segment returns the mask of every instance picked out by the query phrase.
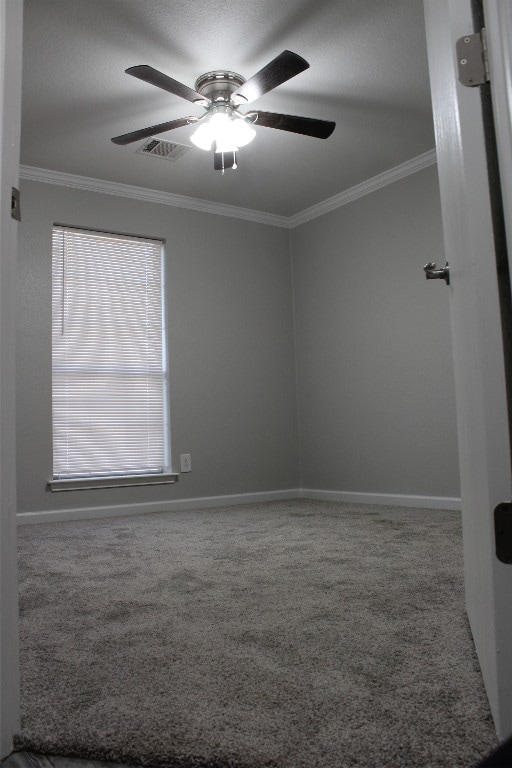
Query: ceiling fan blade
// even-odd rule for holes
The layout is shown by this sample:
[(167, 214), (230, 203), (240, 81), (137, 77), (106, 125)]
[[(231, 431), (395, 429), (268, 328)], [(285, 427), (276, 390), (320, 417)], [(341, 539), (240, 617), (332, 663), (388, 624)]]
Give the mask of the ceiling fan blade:
[(115, 137), (111, 139), (112, 142), (119, 145), (126, 145), (151, 136), (160, 134), (173, 129), (188, 125), (192, 122), (195, 122), (195, 118), (183, 118), (152, 126)]
[(233, 168), (236, 160), (235, 152), (214, 152), (214, 169), (224, 171)]
[(309, 63), (302, 57), (290, 51), (285, 50), (249, 79), (232, 94), (233, 101), (237, 103), (237, 96), (243, 97), (243, 101), (251, 102), (310, 67)]
[(268, 112), (257, 111), (251, 114), (257, 115), (257, 119), (254, 124), (323, 139), (327, 138), (333, 133), (335, 126), (335, 122), (311, 118)]
[(125, 69), (126, 73), (173, 94), (188, 100), (193, 103), (200, 101), (201, 102), (210, 103), (209, 99), (180, 82), (173, 79), (159, 71), (148, 65), (139, 65)]

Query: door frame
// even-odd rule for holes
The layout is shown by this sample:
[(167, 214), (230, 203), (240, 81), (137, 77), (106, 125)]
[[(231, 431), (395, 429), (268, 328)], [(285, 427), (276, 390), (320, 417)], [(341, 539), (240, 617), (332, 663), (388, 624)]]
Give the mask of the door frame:
[(11, 215), (11, 189), (18, 186), (21, 109), (22, 24), (23, 0), (0, 0), (0, 760), (12, 751), (13, 737), (20, 725), (19, 706), (20, 696), (16, 532), (16, 477), (15, 384), (15, 325), (16, 305), (15, 301), (17, 246), (17, 222)]

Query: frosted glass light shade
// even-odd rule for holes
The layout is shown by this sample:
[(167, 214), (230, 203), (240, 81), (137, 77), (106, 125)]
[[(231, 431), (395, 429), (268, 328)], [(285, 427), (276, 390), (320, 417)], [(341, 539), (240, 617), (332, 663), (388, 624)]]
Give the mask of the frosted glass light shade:
[(214, 138), (209, 121), (200, 125), (196, 130), (190, 137), (192, 142), (199, 148), (207, 151), (211, 150), (212, 143)]
[(251, 142), (254, 139), (256, 132), (248, 122), (244, 119), (236, 119), (231, 121), (230, 126), (234, 142), (238, 148), (245, 146)]
[(223, 112), (214, 113), (207, 122), (200, 125), (191, 137), (191, 141), (198, 147), (204, 150), (209, 151), (214, 146), (216, 152), (236, 152), (240, 146), (244, 146), (252, 141), (256, 133), (243, 117), (235, 117)]

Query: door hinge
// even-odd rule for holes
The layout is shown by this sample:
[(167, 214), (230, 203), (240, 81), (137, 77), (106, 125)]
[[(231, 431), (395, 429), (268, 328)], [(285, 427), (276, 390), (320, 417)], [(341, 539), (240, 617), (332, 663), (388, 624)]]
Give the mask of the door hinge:
[(12, 187), (11, 198), (11, 217), (17, 220), (17, 221), (21, 221), (20, 198), (20, 193), (18, 189)]
[(464, 85), (470, 87), (481, 85), (489, 81), (489, 69), (485, 28), (481, 32), (467, 35), (458, 39), (456, 43), (456, 50), (459, 81)]
[(496, 556), (502, 562), (508, 564), (512, 564), (512, 502), (504, 502), (497, 505), (494, 511), (495, 542)]

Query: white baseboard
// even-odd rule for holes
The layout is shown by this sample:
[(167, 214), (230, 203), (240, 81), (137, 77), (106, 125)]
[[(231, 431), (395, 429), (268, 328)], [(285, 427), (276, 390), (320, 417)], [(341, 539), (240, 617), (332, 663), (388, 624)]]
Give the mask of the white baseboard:
[(72, 508), (68, 509), (17, 513), (17, 524), (29, 524), (115, 517), (140, 514), (226, 506), (281, 500), (295, 499), (300, 498), (300, 489), (286, 489), (274, 491), (192, 498), (166, 501), (96, 507)]
[(411, 495), (347, 492), (315, 489), (287, 489), (273, 491), (171, 500), (166, 501), (96, 507), (73, 508), (58, 510), (17, 513), (17, 524), (29, 524), (115, 517), (160, 512), (188, 510), (281, 500), (300, 499), (314, 499), (339, 502), (438, 509), (461, 510), (461, 498)]
[(433, 509), (461, 510), (461, 499), (456, 497), (439, 497), (414, 495), (350, 492), (314, 489), (301, 489), (300, 494), (301, 498), (353, 503), (370, 504), (392, 506), (400, 506)]

